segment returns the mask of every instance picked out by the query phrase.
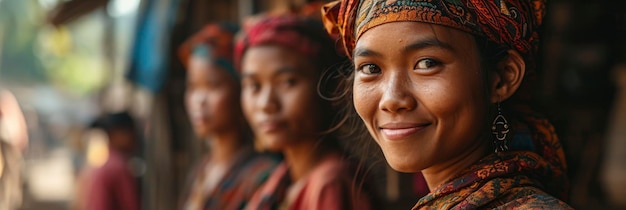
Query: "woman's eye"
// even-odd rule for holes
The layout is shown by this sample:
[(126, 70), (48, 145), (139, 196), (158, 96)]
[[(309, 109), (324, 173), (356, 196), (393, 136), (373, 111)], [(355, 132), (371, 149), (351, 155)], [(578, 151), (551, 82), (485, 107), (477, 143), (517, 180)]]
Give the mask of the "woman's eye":
[(374, 64), (367, 64), (360, 66), (357, 70), (362, 72), (366, 74), (377, 74), (381, 73), (381, 69), (377, 66)]
[(289, 79), (285, 79), (284, 82), (286, 85), (291, 86), (295, 85), (297, 82), (295, 78), (287, 78)]
[(209, 81), (207, 85), (208, 87), (213, 88), (218, 88), (216, 87), (220, 86), (221, 83), (218, 81), (212, 80), (214, 81)]
[(255, 91), (259, 89), (260, 87), (259, 83), (250, 81), (245, 81), (243, 82), (242, 83), (242, 89), (250, 90)]
[(423, 59), (418, 61), (415, 67), (415, 69), (427, 69), (435, 67), (440, 64), (441, 64), (440, 62), (432, 59), (426, 58), (428, 59)]

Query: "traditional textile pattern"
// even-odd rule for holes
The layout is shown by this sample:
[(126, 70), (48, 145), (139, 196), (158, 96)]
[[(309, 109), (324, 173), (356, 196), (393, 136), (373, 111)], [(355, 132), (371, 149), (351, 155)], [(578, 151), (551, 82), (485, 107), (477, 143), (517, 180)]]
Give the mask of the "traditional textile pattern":
[(195, 34), (181, 45), (178, 50), (178, 54), (181, 61), (187, 69), (189, 66), (188, 62), (191, 56), (198, 56), (203, 57), (210, 61), (214, 62), (219, 66), (225, 69), (230, 74), (236, 78), (238, 78), (238, 74), (233, 65), (233, 47), (235, 34), (238, 29), (236, 26), (225, 23), (220, 24), (208, 24), (201, 30)]
[(334, 64), (340, 59), (334, 51), (335, 47), (331, 38), (324, 30), (322, 23), (318, 20), (302, 16), (289, 14), (291, 15), (286, 15), (258, 17), (249, 23), (242, 29), (242, 33), (238, 35), (235, 47), (235, 61), (237, 65), (240, 65), (242, 57), (248, 48), (261, 45), (272, 44), (278, 45), (287, 48), (310, 58), (314, 64), (320, 64), (319, 69), (325, 69), (327, 64)]
[[(249, 153), (236, 160), (234, 164), (224, 176), (215, 189), (204, 197), (198, 198), (197, 193), (203, 194), (199, 191), (203, 186), (202, 180), (205, 180), (203, 166), (205, 166), (207, 161), (199, 165), (198, 169), (195, 173), (191, 185), (190, 193), (186, 198), (186, 202), (200, 202), (204, 203), (204, 209), (217, 209), (232, 210), (243, 209), (254, 193), (268, 178), (279, 162), (278, 158), (272, 156)], [(190, 200), (190, 199), (201, 199), (204, 201)]]
[(541, 24), (545, 9), (544, 0), (495, 0), (491, 1), (479, 0), (345, 0), (327, 4), (322, 11), (324, 23), (328, 32), (337, 36), (343, 41), (343, 46), (347, 55), (351, 56), (356, 42), (362, 34), (369, 29), (382, 24), (392, 22), (409, 21), (430, 23), (447, 26), (489, 39), (494, 42), (517, 50), (527, 58), (531, 58), (537, 48), (538, 40), (537, 27)]
[(438, 187), (418, 202), (413, 209), (463, 209), (486, 208), (498, 208), (507, 209), (511, 208), (550, 209), (569, 209), (568, 205), (555, 198), (565, 199), (568, 185), (567, 177), (565, 173), (566, 169), (564, 152), (556, 136), (554, 129), (549, 122), (526, 109), (528, 112), (514, 122), (515, 137), (512, 141), (509, 152), (502, 152), (487, 156), (452, 180)]

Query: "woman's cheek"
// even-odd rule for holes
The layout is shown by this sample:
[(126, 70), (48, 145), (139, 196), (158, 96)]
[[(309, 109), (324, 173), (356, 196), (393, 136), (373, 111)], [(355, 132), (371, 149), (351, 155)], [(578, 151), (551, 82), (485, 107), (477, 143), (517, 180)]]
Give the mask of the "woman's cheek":
[(353, 89), (353, 102), (358, 115), (362, 118), (366, 125), (369, 127), (371, 126), (370, 124), (376, 113), (377, 108), (380, 97), (379, 96), (379, 92), (377, 89), (377, 85), (358, 82), (355, 82)]

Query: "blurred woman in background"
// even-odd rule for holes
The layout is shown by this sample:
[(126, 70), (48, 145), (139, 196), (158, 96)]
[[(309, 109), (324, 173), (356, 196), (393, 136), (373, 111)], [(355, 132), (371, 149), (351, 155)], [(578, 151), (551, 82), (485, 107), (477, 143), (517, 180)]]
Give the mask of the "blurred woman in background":
[[(331, 130), (336, 114), (330, 102), (322, 99), (318, 92), (318, 83), (324, 71), (341, 61), (334, 49), (334, 43), (324, 31), (320, 21), (293, 15), (284, 15), (271, 17), (261, 17), (243, 29), (242, 34), (236, 45), (236, 61), (241, 65), (242, 79), (242, 104), (244, 112), (255, 134), (257, 143), (262, 149), (283, 153), (285, 160), (270, 177), (268, 181), (253, 197), (246, 209), (297, 209), (370, 209), (371, 201), (364, 190), (362, 182), (356, 178), (351, 164), (345, 158), (336, 135)], [(334, 85), (320, 86), (320, 92), (334, 90)]]
[(233, 38), (237, 28), (226, 24), (209, 24), (183, 44), (179, 50), (180, 57), (187, 68), (187, 88), (185, 94), (185, 103), (193, 129), (198, 138), (209, 143), (209, 152), (204, 157), (193, 172), (190, 183), (181, 204), (181, 209), (187, 210), (204, 209), (242, 209), (255, 191), (266, 179), (278, 162), (276, 158), (255, 153), (253, 149), (249, 128), (241, 112), (239, 76), (232, 62), (233, 48)]

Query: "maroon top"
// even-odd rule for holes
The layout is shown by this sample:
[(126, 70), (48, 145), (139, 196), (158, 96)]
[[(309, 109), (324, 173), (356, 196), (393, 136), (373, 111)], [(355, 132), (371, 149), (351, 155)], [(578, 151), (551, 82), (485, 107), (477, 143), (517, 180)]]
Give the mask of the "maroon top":
[(139, 210), (139, 199), (136, 179), (132, 176), (127, 163), (127, 157), (120, 153), (110, 148), (109, 149), (109, 156), (106, 163), (93, 171), (87, 193), (86, 208), (92, 210)]

